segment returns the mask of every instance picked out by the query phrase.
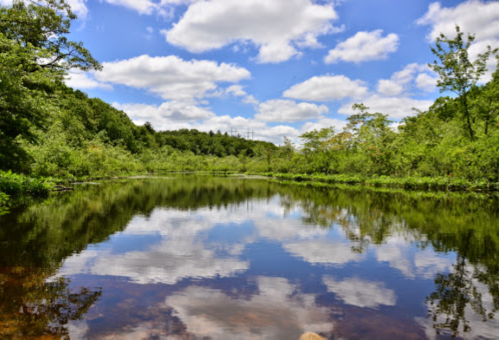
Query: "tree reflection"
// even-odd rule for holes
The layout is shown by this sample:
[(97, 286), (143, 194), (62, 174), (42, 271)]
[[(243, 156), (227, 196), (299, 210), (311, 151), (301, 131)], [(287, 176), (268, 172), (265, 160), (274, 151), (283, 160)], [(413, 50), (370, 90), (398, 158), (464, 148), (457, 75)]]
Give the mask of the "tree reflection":
[[(499, 301), (497, 273), (490, 273), (479, 264), (475, 265), (470, 264), (464, 251), (458, 254), (456, 262), (452, 267), (451, 272), (446, 274), (437, 274), (434, 281), (436, 289), (427, 299), (427, 303), (429, 307), (429, 317), (431, 317), (437, 334), (448, 332), (455, 338), (461, 334), (469, 332), (472, 330), (467, 314), (472, 312), (481, 317), (483, 322), (494, 319), (495, 314), (499, 306)], [(484, 303), (484, 294), (490, 294), (492, 298), (492, 306), (488, 310)], [(485, 292), (477, 285), (481, 284), (489, 289)], [(471, 230), (467, 238), (467, 240), (471, 240)]]
[(325, 228), (339, 228), (352, 243), (352, 251), (363, 253), (371, 245), (383, 245), (391, 236), (402, 237), (424, 249), (430, 245), (438, 252), (445, 253), (456, 252), (457, 258), (449, 273), (439, 273), (434, 277), (435, 289), (426, 299), (433, 326), (437, 334), (447, 334), (453, 337), (463, 336), (472, 331), (476, 321), (485, 322), (492, 320), (499, 309), (499, 209), (496, 196), (453, 193), (428, 193), (384, 190), (373, 190), (356, 187), (348, 187), (337, 190), (299, 186), (285, 186), (281, 194), (288, 196), (287, 201), (298, 202), (306, 214), (304, 218), (306, 223), (314, 223)]
[(142, 179), (110, 182), (78, 189), (70, 194), (53, 197), (45, 202), (33, 204), (24, 209), (16, 208), (9, 214), (0, 217), (0, 338), (40, 336), (61, 336), (68, 335), (68, 321), (81, 319), (102, 294), (101, 289), (71, 288), (69, 279), (63, 278), (53, 278), (66, 258), (87, 248), (89, 244), (96, 244), (104, 241), (117, 232), (123, 231), (135, 215), (149, 216), (157, 206), (185, 210), (207, 207), (214, 209), (226, 207), (230, 204), (240, 204), (252, 197), (269, 197), (274, 195), (277, 185), (264, 181), (249, 182), (245, 180), (207, 177), (192, 177), (188, 180)]
[(426, 193), (380, 190), (353, 187), (336, 189), (277, 184), (262, 180), (227, 179), (194, 176), (180, 180), (147, 179), (112, 183), (85, 189), (0, 217), (0, 268), (8, 268), (0, 271), (0, 325), (7, 325), (0, 333), (3, 337), (48, 334), (64, 335), (69, 321), (79, 319), (100, 296), (100, 290), (70, 289), (69, 281), (63, 279), (48, 281), (67, 257), (83, 250), (90, 244), (103, 242), (112, 235), (125, 229), (135, 215), (149, 216), (158, 207), (169, 208), (185, 211), (203, 208), (223, 209), (231, 205), (243, 204), (250, 199), (269, 199), (279, 194), (285, 214), (299, 208), (303, 213), (303, 223), (319, 228), (338, 228), (351, 243), (353, 252), (363, 253), (371, 246), (383, 246), (393, 235), (422, 248), (431, 247), (438, 253), (457, 253), (457, 259), (450, 272), (443, 272), (435, 275), (435, 291), (426, 298), (430, 315), (437, 332), (460, 336), (473, 330), (472, 317), (486, 321), (492, 319), (499, 308), (499, 205), (494, 197), (441, 193)]
[(48, 335), (53, 336), (63, 336), (68, 334), (68, 323), (72, 320), (80, 320), (92, 305), (98, 300), (102, 293), (100, 289), (93, 290), (83, 287), (74, 290), (69, 287), (70, 281), (65, 278), (59, 278), (47, 281), (48, 276), (54, 273), (49, 270), (17, 267), (2, 270), (0, 276), (0, 325), (0, 337), (23, 337)]

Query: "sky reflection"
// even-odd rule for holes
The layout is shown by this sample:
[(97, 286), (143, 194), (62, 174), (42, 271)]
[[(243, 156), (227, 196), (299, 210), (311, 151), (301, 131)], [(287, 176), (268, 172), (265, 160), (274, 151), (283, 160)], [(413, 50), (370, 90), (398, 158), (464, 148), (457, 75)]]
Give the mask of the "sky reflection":
[[(64, 258), (58, 270), (48, 271), (46, 282), (56, 283), (64, 278), (68, 290), (80, 287), (98, 287), (99, 297), (83, 315), (69, 320), (64, 330), (72, 339), (105, 338), (225, 339), (298, 339), (303, 332), (315, 332), (327, 338), (437, 339), (454, 335), (470, 338), (494, 338), (499, 322), (493, 314), (497, 308), (497, 298), (491, 289), (495, 286), (491, 264), (477, 265), (461, 253), (442, 250), (446, 242), (430, 243), (430, 236), (406, 225), (399, 216), (385, 217), (379, 212), (369, 215), (345, 205), (326, 204), (322, 206), (286, 193), (267, 189), (267, 195), (257, 195), (228, 204), (215, 206), (175, 207), (176, 203), (158, 204), (145, 213), (134, 213), (120, 229), (101, 241), (88, 244), (86, 248)], [(472, 294), (472, 303), (458, 304)], [(250, 190), (252, 184), (247, 180), (245, 189)], [(453, 329), (453, 320), (459, 321)], [(435, 319), (427, 318), (429, 312)]]

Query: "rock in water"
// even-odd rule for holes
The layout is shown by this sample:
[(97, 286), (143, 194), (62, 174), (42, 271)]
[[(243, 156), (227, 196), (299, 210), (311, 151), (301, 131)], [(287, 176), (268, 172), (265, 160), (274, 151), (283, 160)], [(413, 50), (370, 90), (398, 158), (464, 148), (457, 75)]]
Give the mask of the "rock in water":
[(325, 340), (324, 338), (315, 333), (309, 332), (307, 332), (300, 336), (299, 340)]

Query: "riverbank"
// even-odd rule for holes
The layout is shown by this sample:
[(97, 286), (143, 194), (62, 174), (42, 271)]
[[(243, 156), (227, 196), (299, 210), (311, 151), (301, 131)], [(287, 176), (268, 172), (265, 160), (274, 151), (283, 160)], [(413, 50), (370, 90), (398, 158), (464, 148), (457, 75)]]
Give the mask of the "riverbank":
[(284, 181), (305, 182), (310, 182), (330, 184), (363, 185), (377, 187), (389, 187), (400, 188), (408, 190), (430, 190), (453, 191), (499, 191), (499, 183), (493, 183), (483, 180), (477, 180), (473, 181), (450, 177), (406, 177), (402, 178), (386, 176), (366, 177), (355, 175), (333, 175), (315, 174), (311, 175), (303, 174), (297, 174), (275, 173), (270, 172), (268, 173), (246, 173), (249, 175), (257, 175), (269, 177)]
[[(491, 183), (484, 180), (473, 181), (448, 177), (409, 177), (401, 178), (385, 176), (373, 177), (366, 177), (353, 175), (295, 174), (267, 172), (249, 172), (243, 173), (236, 171), (196, 171), (191, 173), (213, 175), (236, 176), (238, 175), (257, 176), (289, 184), (299, 184), (329, 187), (359, 187), (395, 189), (411, 191), (470, 192), (499, 192), (499, 183)], [(94, 176), (57, 178), (51, 177), (34, 177), (27, 175), (16, 174), (10, 172), (0, 172), (0, 214), (7, 212), (12, 201), (21, 197), (46, 198), (52, 192), (61, 191), (61, 184), (67, 185), (77, 182), (85, 182), (99, 180), (111, 180), (133, 178), (137, 176), (147, 177), (156, 175), (160, 172), (146, 173), (142, 172), (121, 174), (120, 176)], [(187, 172), (175, 172), (168, 171), (160, 173), (177, 174)]]

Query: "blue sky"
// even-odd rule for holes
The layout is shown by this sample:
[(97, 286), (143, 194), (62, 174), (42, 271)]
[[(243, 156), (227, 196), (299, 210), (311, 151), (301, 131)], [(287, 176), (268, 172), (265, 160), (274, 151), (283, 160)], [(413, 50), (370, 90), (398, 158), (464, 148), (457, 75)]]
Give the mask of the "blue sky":
[[(157, 130), (189, 129), (230, 131), (235, 128), (242, 134), (250, 129), (254, 130), (256, 138), (281, 143), (285, 135), (295, 140), (304, 131), (332, 126), (341, 131), (353, 103), (363, 102), (374, 112), (387, 113), (394, 122), (414, 113), (411, 108), (426, 109), (439, 94), (435, 87), (436, 77), (426, 65), (434, 59), (429, 47), (440, 32), (453, 36), (455, 24), (459, 24), (465, 32), (476, 33), (477, 39), (471, 54), (483, 51), (487, 45), (499, 46), (499, 1), (472, 1), (330, 0), (143, 0), (69, 0), (80, 19), (73, 24), (71, 39), (81, 41), (104, 66), (103, 72), (73, 73), (67, 83), (126, 111), (138, 125), (150, 121)], [(0, 0), (4, 4), (10, 0)]]

